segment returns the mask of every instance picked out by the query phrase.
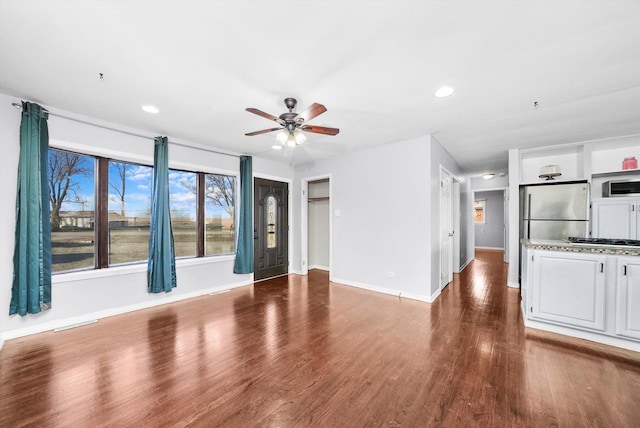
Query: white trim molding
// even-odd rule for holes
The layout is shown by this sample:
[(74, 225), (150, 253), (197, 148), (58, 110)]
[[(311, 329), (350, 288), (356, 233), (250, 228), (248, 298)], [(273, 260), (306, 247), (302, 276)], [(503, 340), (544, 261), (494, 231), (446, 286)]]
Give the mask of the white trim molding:
[(393, 289), (386, 288), (343, 279), (338, 278), (334, 278), (330, 281), (341, 285), (350, 286), (384, 294), (394, 295), (400, 298), (407, 298), (428, 303), (432, 303), (440, 293), (439, 289), (434, 296), (431, 296), (413, 293), (409, 293)]
[(243, 281), (226, 285), (198, 290), (193, 292), (176, 295), (169, 295), (164, 298), (151, 301), (147, 301), (131, 305), (114, 308), (53, 321), (40, 324), (33, 326), (8, 331), (0, 334), (0, 343), (12, 339), (51, 330), (59, 329), (78, 324), (89, 323), (100, 319), (122, 314), (134, 311), (163, 305), (176, 302), (183, 300), (212, 294), (216, 294), (236, 288), (251, 285), (253, 281)]

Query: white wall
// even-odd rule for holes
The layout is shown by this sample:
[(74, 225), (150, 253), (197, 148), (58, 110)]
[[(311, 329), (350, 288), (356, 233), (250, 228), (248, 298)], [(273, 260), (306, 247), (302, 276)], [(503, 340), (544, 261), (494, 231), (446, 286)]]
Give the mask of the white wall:
[(519, 232), (520, 223), (519, 202), (519, 186), (520, 174), (519, 149), (511, 149), (508, 154), (509, 158), (509, 184), (508, 219), (509, 225), (508, 244), (509, 260), (507, 286), (516, 288), (520, 286), (519, 279), (520, 251)]
[[(20, 99), (0, 94), (0, 139), (3, 143), (3, 154), (0, 158), (0, 176), (4, 184), (3, 199), (6, 203), (0, 205), (0, 243), (0, 338), (5, 339), (164, 303), (251, 283), (251, 275), (233, 275), (234, 256), (177, 260), (178, 287), (168, 294), (148, 294), (146, 290), (146, 264), (54, 275), (52, 291), (52, 309), (39, 314), (24, 316), (8, 316), (12, 281), (15, 214), (15, 199), (19, 144), (20, 112), (10, 105)], [(153, 136), (160, 135), (134, 129), (136, 134), (149, 135), (149, 138), (136, 137), (52, 115), (48, 121), (51, 145), (119, 159), (153, 163)], [(239, 174), (239, 158), (170, 144), (169, 151), (169, 167), (184, 168), (207, 172)], [(254, 174), (293, 178), (293, 169), (287, 165), (254, 158)], [(121, 129), (127, 128), (47, 107), (51, 112)], [(169, 137), (169, 141), (195, 146), (194, 144)]]
[[(430, 301), (437, 295), (439, 271), (439, 234), (438, 230), (439, 212), (439, 166), (442, 162), (453, 174), (462, 176), (461, 170), (446, 151), (429, 136), (388, 144), (322, 161), (295, 167), (294, 204), (300, 205), (302, 179), (331, 174), (332, 204), (332, 264), (331, 279), (337, 282), (416, 299)], [(295, 242), (293, 265), (299, 270), (301, 265), (299, 245)], [(294, 216), (294, 228), (299, 229), (301, 209)]]

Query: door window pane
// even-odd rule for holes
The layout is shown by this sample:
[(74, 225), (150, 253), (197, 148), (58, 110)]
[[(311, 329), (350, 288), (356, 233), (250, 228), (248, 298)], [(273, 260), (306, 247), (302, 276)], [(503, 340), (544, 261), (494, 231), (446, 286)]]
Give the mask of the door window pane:
[(193, 257), (196, 255), (197, 245), (196, 205), (197, 186), (196, 173), (176, 170), (169, 170), (170, 206), (171, 221), (174, 239), (175, 253), (175, 257)]
[(275, 196), (268, 196), (266, 200), (267, 204), (267, 248), (276, 248), (276, 224), (277, 202)]
[(93, 157), (55, 149), (49, 149), (49, 162), (48, 179), (50, 192), (52, 257), (52, 272), (94, 267), (95, 253), (95, 219), (94, 215), (95, 205), (95, 162)]
[(234, 223), (235, 205), (235, 197), (236, 181), (235, 177), (215, 174), (205, 174), (205, 255), (210, 255), (233, 254), (235, 251), (235, 227)]
[(108, 217), (109, 225), (109, 265), (134, 262), (147, 260), (148, 256), (151, 204), (151, 193), (153, 169), (147, 166), (117, 161), (109, 161), (109, 213)]

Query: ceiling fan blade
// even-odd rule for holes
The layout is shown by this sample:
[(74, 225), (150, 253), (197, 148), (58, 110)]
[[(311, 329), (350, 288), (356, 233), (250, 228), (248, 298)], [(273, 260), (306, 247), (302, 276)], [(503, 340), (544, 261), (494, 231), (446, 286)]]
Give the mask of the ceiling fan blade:
[(326, 107), (323, 105), (318, 103), (314, 103), (302, 112), (296, 116), (295, 120), (299, 123), (303, 122), (308, 121), (321, 114), (327, 111)]
[(305, 125), (300, 128), (300, 129), (304, 131), (321, 134), (328, 135), (336, 135), (340, 132), (338, 128), (325, 127), (321, 126), (309, 125)]
[(279, 127), (277, 128), (273, 128), (256, 131), (244, 134), (247, 136), (253, 136), (271, 132), (283, 129), (284, 128)]
[(245, 110), (247, 111), (263, 117), (270, 120), (283, 124), (284, 122), (283, 120), (279, 118), (267, 113), (255, 108), (246, 108)]

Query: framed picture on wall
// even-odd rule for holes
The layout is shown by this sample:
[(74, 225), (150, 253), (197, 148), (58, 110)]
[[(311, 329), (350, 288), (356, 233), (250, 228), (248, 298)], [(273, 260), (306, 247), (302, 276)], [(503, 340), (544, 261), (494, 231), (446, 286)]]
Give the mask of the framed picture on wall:
[(485, 208), (485, 200), (477, 200), (475, 201), (474, 202), (474, 222), (484, 224), (486, 215)]

